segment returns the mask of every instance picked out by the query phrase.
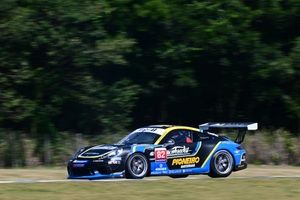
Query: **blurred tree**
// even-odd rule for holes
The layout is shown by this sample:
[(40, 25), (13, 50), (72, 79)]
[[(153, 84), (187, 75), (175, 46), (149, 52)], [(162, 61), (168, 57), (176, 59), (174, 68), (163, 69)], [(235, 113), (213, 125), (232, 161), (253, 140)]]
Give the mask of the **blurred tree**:
[(51, 147), (60, 131), (88, 134), (119, 132), (132, 127), (156, 123), (170, 123), (191, 125), (195, 126), (201, 122), (212, 120), (217, 121), (258, 121), (266, 127), (283, 127), (296, 131), (300, 131), (299, 65), (300, 5), (298, 0), (240, 0), (227, 2), (220, 0), (211, 1), (157, 0), (101, 0), (67, 0), (63, 1), (57, 0), (48, 1), (44, 0), (1, 0), (0, 5), (0, 128), (29, 132), (38, 142), (37, 149), (43, 158), (44, 162), (51, 163)]
[[(53, 142), (58, 130), (71, 130), (75, 132), (95, 133), (105, 129), (109, 131), (108, 120), (119, 124), (117, 131), (125, 130), (131, 120), (129, 116), (139, 87), (121, 77), (118, 82), (107, 85), (101, 82), (97, 73), (102, 67), (110, 68), (116, 65), (121, 66), (127, 64), (123, 56), (130, 51), (130, 47), (135, 44), (133, 40), (126, 38), (125, 34), (108, 35), (102, 24), (102, 15), (109, 11), (104, 2), (90, 0), (82, 1), (75, 1), (67, 0), (62, 2), (58, 0), (50, 1), (41, 0), (33, 1), (26, 0), (9, 2), (1, 1), (0, 36), (0, 91), (0, 113), (1, 126), (5, 128), (22, 129), (31, 132), (32, 136), (39, 138), (38, 151)], [(119, 106), (111, 109), (112, 99), (122, 99), (125, 93), (124, 101), (118, 101)], [(52, 162), (48, 158), (49, 149), (45, 149), (43, 156), (46, 163)], [(114, 92), (119, 89), (122, 93)], [(119, 118), (114, 117), (119, 114)]]
[(143, 87), (143, 92), (137, 104), (136, 110), (143, 110), (143, 112), (136, 112), (135, 117), (136, 124), (148, 124), (153, 122), (180, 123), (195, 125), (202, 121), (213, 120), (239, 121), (250, 120), (258, 121), (266, 126), (289, 127), (294, 130), (299, 119), (297, 109), (290, 113), (286, 107), (292, 108), (295, 102), (291, 94), (291, 90), (287, 90), (287, 86), (295, 82), (293, 77), (294, 67), (291, 63), (288, 55), (293, 47), (293, 41), (300, 34), (297, 22), (299, 17), (299, 1), (233, 1), (229, 2), (219, 1), (188, 1), (176, 0), (171, 2), (162, 0), (138, 1), (128, 0), (126, 1), (110, 1), (109, 4), (114, 8), (107, 18), (105, 25), (110, 33), (125, 32), (131, 37), (136, 39), (136, 46), (128, 57), (130, 63), (134, 71), (131, 75), (132, 79)]

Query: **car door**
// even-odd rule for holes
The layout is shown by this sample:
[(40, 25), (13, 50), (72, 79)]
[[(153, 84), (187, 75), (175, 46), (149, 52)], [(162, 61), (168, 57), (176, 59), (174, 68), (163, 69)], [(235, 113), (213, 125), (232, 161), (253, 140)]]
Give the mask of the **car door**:
[(181, 169), (199, 167), (200, 157), (198, 156), (199, 150), (201, 146), (201, 143), (199, 139), (193, 132), (193, 131), (181, 129), (177, 129), (172, 131), (166, 136), (162, 142), (163, 143), (165, 143), (170, 144), (166, 146), (167, 152), (167, 165), (169, 169)]

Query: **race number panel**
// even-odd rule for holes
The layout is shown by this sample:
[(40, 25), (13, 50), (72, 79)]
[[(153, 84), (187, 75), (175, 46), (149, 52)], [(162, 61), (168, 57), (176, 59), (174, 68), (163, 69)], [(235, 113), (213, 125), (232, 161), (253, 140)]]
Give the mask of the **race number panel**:
[(159, 161), (166, 162), (167, 160), (167, 152), (166, 148), (156, 148), (154, 154), (155, 152), (155, 161)]

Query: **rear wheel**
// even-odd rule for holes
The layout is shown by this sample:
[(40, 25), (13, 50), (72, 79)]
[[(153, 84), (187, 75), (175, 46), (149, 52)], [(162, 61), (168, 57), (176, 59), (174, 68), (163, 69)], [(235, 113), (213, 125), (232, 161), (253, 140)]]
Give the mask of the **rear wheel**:
[(139, 179), (143, 178), (147, 175), (148, 171), (148, 166), (149, 166), (147, 158), (142, 154), (140, 153), (134, 153), (136, 154), (132, 154), (127, 160), (126, 163), (126, 167), (125, 171), (126, 175), (126, 178)]
[(187, 175), (169, 175), (169, 177), (174, 178), (185, 178), (189, 176)]
[(226, 177), (230, 175), (232, 171), (234, 162), (233, 159), (232, 155), (227, 151), (226, 150), (222, 150), (215, 153), (211, 161), (211, 171), (209, 175), (209, 176), (214, 177)]

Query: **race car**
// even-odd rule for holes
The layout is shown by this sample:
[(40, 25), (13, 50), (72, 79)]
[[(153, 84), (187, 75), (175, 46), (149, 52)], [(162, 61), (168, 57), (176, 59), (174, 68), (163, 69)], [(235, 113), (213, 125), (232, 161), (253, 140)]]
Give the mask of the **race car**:
[[(140, 179), (149, 176), (154, 176), (165, 175), (174, 178), (183, 178), (195, 174), (206, 174), (212, 177), (227, 177), (234, 171), (245, 169), (247, 166), (245, 149), (241, 146), (247, 130), (257, 130), (258, 123), (222, 123), (211, 122), (200, 125), (196, 128), (185, 126), (163, 125), (153, 125), (137, 129), (132, 132), (115, 144), (90, 146), (82, 148), (75, 153), (68, 163), (67, 170), (70, 179), (89, 179), (112, 178), (120, 178), (122, 177), (136, 179)], [(232, 140), (225, 136), (215, 133), (223, 129), (234, 130), (235, 128), (238, 132), (236, 139)]]

